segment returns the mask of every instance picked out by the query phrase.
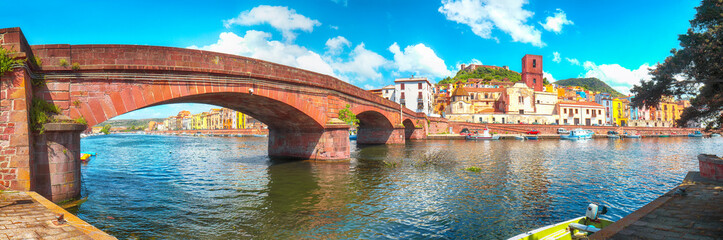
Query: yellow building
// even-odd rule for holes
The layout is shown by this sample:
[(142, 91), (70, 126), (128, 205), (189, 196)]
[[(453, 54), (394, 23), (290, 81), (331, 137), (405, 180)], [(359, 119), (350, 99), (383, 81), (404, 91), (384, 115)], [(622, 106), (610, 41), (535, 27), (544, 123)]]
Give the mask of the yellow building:
[(612, 101), (613, 108), (612, 111), (613, 122), (618, 126), (628, 126), (629, 122), (629, 103), (627, 99), (615, 98)]
[(246, 115), (240, 112), (237, 112), (236, 118), (237, 117), (236, 125), (236, 129), (245, 129), (246, 127)]
[(192, 125), (194, 130), (203, 130), (208, 129), (207, 118), (207, 112), (202, 112), (204, 113), (194, 114), (192, 117)]

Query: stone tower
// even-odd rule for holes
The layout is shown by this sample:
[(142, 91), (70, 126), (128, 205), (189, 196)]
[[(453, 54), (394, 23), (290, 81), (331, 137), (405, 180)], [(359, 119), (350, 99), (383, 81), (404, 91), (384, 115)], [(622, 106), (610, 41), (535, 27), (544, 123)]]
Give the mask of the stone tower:
[(525, 83), (529, 87), (534, 89), (534, 91), (543, 91), (543, 74), (542, 55), (534, 55), (526, 54), (522, 59), (521, 81)]

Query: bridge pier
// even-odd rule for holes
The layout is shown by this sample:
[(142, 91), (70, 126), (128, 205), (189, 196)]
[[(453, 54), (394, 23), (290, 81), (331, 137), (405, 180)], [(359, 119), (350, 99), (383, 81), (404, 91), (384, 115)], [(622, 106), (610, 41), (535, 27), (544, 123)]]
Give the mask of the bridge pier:
[(45, 130), (44, 134), (35, 135), (35, 140), (34, 147), (36, 152), (34, 161), (31, 165), (32, 178), (33, 180), (32, 189), (38, 193), (54, 202), (60, 202), (65, 200), (74, 199), (80, 196), (81, 186), (80, 136), (80, 133), (86, 129), (86, 125), (82, 124), (66, 123), (50, 123), (45, 125)]
[(277, 129), (269, 129), (268, 153), (270, 157), (295, 158), (302, 159), (329, 160), (348, 159), (350, 155), (349, 125), (343, 124), (327, 124), (322, 131), (301, 131)]
[(359, 128), (357, 135), (357, 144), (405, 144), (405, 128), (402, 126), (397, 126), (392, 128)]

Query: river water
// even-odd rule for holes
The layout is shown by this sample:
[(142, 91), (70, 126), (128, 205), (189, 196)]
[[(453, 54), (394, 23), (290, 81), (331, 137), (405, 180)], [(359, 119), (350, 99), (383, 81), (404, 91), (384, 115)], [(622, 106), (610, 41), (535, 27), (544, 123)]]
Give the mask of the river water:
[[(352, 160), (337, 162), (285, 161), (270, 159), (267, 155), (267, 139), (255, 137), (242, 138), (141, 135), (106, 135), (81, 139), (81, 150), (97, 152), (97, 156), (82, 167), (82, 194), (88, 201), (72, 211), (83, 220), (119, 238), (196, 239), (288, 239), (292, 238), (343, 239), (433, 238), (438, 239), (496, 239), (509, 237), (531, 229), (583, 215), (588, 202), (600, 203), (610, 208), (607, 218), (617, 220), (641, 207), (679, 184), (687, 172), (698, 169), (697, 155), (701, 153), (723, 154), (723, 138), (690, 139), (686, 138), (653, 138), (617, 140), (599, 139), (580, 141), (545, 140), (535, 141), (465, 141), (461, 140), (413, 141), (406, 144), (358, 147), (352, 141)], [(465, 171), (465, 167), (480, 167), (480, 172)]]

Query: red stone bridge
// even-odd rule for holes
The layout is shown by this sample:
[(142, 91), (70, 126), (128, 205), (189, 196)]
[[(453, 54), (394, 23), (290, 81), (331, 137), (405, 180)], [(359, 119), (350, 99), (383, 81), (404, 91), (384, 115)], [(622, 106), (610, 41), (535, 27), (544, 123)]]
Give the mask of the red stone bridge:
[[(89, 127), (119, 115), (146, 107), (175, 103), (206, 103), (237, 110), (258, 119), (269, 126), (269, 138), (268, 151), (270, 156), (310, 159), (344, 159), (349, 157), (348, 125), (338, 119), (339, 110), (349, 105), (359, 120), (358, 144), (381, 144), (404, 143), (405, 139), (426, 137), (427, 120), (424, 115), (405, 109), (401, 114), (400, 105), (330, 76), (251, 58), (213, 52), (169, 47), (129, 45), (77, 45), (59, 44), (30, 46), (19, 28), (0, 29), (0, 46), (15, 51), (14, 58), (26, 60), (26, 64), (2, 76), (0, 127), (0, 188), (24, 190), (34, 189), (48, 181), (56, 182), (67, 176), (56, 176), (73, 168), (70, 161), (64, 165), (56, 163), (53, 154), (57, 155), (55, 144), (59, 142), (48, 138), (53, 134), (39, 134), (32, 131), (29, 124), (32, 99), (38, 98), (58, 106), (64, 115), (73, 119), (84, 118)], [(79, 140), (68, 139), (63, 147), (72, 150), (68, 159), (78, 155)]]

